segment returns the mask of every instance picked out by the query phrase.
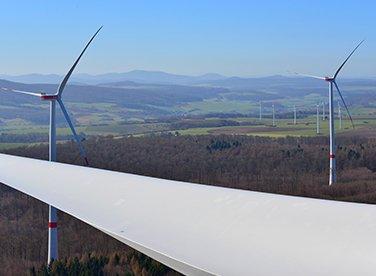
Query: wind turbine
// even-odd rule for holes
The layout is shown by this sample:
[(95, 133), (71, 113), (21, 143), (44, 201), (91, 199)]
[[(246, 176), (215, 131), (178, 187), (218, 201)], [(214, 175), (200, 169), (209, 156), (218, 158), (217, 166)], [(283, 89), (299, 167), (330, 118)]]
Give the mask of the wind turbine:
[(339, 125), (339, 129), (342, 129), (342, 121), (341, 106), (339, 100), (338, 102), (338, 111)]
[(296, 125), (297, 123), (297, 116), (296, 109), (296, 105), (293, 106), (294, 113), (294, 117), (293, 124)]
[(273, 103), (272, 108), (272, 125), (273, 127), (276, 126), (275, 121), (275, 106)]
[(262, 118), (262, 101), (260, 101), (259, 104), (259, 119), (261, 122)]
[[(91, 43), (102, 28), (102, 25), (91, 38), (66, 75), (60, 84), (55, 94), (48, 94), (41, 92), (40, 93), (2, 88), (0, 89), (4, 90), (39, 97), (41, 100), (50, 102), (50, 115), (49, 138), (49, 161), (53, 162), (56, 161), (56, 102), (58, 103), (69, 126), (72, 132), (74, 138), (77, 143), (81, 155), (84, 160), (86, 165), (88, 165), (88, 160), (82, 144), (82, 139), (78, 136), (73, 124), (65, 107), (62, 100), (62, 94), (70, 77), (81, 58)], [(57, 222), (57, 209), (49, 204), (48, 241), (48, 263), (58, 258)]]
[(336, 151), (335, 146), (335, 138), (333, 101), (333, 87), (335, 87), (342, 101), (350, 119), (353, 127), (355, 129), (352, 118), (346, 103), (338, 86), (336, 82), (336, 78), (344, 66), (354, 53), (360, 46), (364, 41), (363, 39), (353, 50), (347, 57), (344, 61), (338, 68), (335, 73), (332, 77), (321, 77), (310, 75), (302, 74), (298, 74), (300, 75), (317, 79), (323, 80), (328, 82), (329, 88), (329, 121), (330, 143), (330, 152), (329, 157), (330, 161), (329, 182), (329, 186), (336, 182), (336, 170), (335, 155)]
[(322, 102), (322, 119), (324, 122), (325, 118), (325, 102)]
[(316, 134), (320, 134), (320, 126), (319, 111), (319, 104), (317, 104), (316, 107)]

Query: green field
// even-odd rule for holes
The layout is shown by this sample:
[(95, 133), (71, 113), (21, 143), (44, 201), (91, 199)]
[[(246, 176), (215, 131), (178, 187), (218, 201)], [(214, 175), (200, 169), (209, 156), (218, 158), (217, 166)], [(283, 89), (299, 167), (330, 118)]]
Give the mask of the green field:
[(258, 104), (253, 103), (253, 104), (243, 101), (235, 101), (215, 99), (211, 99), (198, 102), (193, 102), (176, 108), (177, 110), (179, 109), (190, 114), (197, 114), (218, 113), (242, 113), (246, 114), (254, 111), (258, 108)]
[[(224, 118), (209, 118), (201, 117), (198, 119), (178, 119), (178, 122), (184, 122), (192, 120), (200, 125), (196, 127), (191, 127), (182, 129), (175, 126), (174, 122), (158, 121), (154, 123), (146, 123), (142, 122), (132, 123), (117, 122), (112, 124), (80, 126), (76, 127), (77, 132), (87, 135), (112, 135), (120, 137), (124, 136), (133, 135), (139, 136), (144, 135), (168, 133), (179, 133), (179, 135), (205, 135), (209, 134), (216, 135), (224, 134), (231, 135), (249, 135), (275, 137), (298, 136), (317, 136), (316, 131), (316, 115), (303, 118), (298, 118), (296, 126), (293, 124), (292, 119), (276, 119), (276, 126), (272, 127), (272, 121), (269, 117), (261, 120), (253, 117)], [(339, 122), (336, 118), (335, 125), (336, 132), (342, 135), (347, 135), (362, 134), (369, 136), (376, 137), (376, 116), (373, 115), (373, 109), (367, 109), (363, 108), (354, 110), (357, 115), (354, 118), (355, 129), (353, 129), (349, 120), (345, 116), (342, 121), (342, 129), (339, 129)], [(39, 134), (48, 135), (48, 126), (42, 125), (31, 125), (16, 121), (17, 123), (2, 127), (1, 133), (18, 135)], [(241, 125), (230, 125), (214, 127), (204, 127), (209, 122), (221, 121), (221, 119), (232, 123), (237, 122)], [(0, 149), (7, 149), (32, 144), (32, 142), (28, 143), (12, 143), (8, 141), (5, 143), (0, 143)], [(329, 134), (328, 124), (328, 120), (322, 120), (320, 115), (320, 135), (325, 136)], [(62, 136), (71, 135), (70, 129), (66, 127), (58, 127), (57, 134)]]
[[(237, 135), (239, 134), (261, 136), (277, 137), (296, 136), (317, 136), (316, 131), (316, 117), (313, 116), (298, 120), (296, 125), (293, 124), (291, 119), (277, 119), (275, 128), (272, 125), (272, 120), (268, 119), (264, 119), (260, 122), (264, 125), (259, 126), (257, 125), (231, 126), (206, 128), (195, 128), (180, 130), (177, 131), (182, 135), (193, 135), (216, 134), (230, 134)], [(352, 133), (365, 130), (370, 131), (374, 130), (376, 133), (376, 118), (370, 118), (355, 118), (354, 120), (355, 130), (353, 129), (350, 121), (345, 119), (342, 120), (342, 129), (339, 129), (339, 123), (336, 119), (335, 126), (336, 132), (341, 134), (344, 133)], [(323, 121), (320, 117), (320, 135), (324, 136), (329, 134), (329, 127), (328, 120)], [(255, 118), (238, 118), (238, 122), (246, 122), (248, 120), (253, 121), (258, 120)]]

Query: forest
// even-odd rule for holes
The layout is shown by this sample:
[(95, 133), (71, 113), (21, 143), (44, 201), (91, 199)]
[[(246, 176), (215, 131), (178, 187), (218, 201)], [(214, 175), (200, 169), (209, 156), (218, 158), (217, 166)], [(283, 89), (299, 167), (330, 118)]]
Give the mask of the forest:
[[(182, 136), (169, 134), (138, 137), (116, 138), (111, 136), (101, 137), (89, 137), (84, 143), (92, 167), (176, 180), (248, 190), (318, 198), (376, 204), (376, 139), (363, 137), (345, 136), (338, 138), (337, 149), (338, 183), (328, 187), (328, 137), (296, 137), (276, 138), (234, 135), (220, 135)], [(59, 240), (61, 260), (50, 268), (42, 267), (47, 258), (47, 232), (46, 221), (48, 210), (46, 205), (2, 184), (0, 191), (0, 245), (2, 249), (0, 255), (0, 274), (67, 275), (73, 271), (86, 271), (90, 269), (104, 275), (124, 274), (133, 275), (173, 275), (177, 273), (118, 242), (70, 216), (59, 212)], [(74, 142), (58, 143), (58, 162), (83, 165)], [(47, 145), (42, 144), (11, 149), (3, 152), (10, 154), (47, 160), (48, 154)]]

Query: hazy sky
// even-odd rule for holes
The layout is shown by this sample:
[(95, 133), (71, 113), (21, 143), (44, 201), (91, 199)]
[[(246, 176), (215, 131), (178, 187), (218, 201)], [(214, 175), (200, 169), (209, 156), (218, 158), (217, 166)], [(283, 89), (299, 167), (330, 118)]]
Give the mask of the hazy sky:
[(1, 15), (0, 20), (1, 37), (0, 50), (0, 74), (47, 73), (65, 73), (91, 35), (101, 25), (105, 26), (77, 69), (77, 72), (93, 73), (122, 72), (136, 69), (159, 70), (182, 74), (198, 74), (213, 72), (229, 75), (252, 76), (279, 74), (285, 74), (287, 70), (318, 74), (330, 74), (360, 39), (367, 38), (366, 42), (359, 51), (344, 72), (344, 76), (376, 76), (376, 1), (281, 1), (219, 1), (192, 0), (158, 1), (94, 1), (66, 1), (13, 0), (0, 2)]

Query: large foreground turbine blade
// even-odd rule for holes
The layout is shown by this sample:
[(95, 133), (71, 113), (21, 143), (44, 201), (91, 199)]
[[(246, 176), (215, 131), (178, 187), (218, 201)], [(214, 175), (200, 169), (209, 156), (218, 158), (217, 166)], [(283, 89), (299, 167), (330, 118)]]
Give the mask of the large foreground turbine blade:
[(333, 77), (333, 79), (335, 79), (343, 67), (354, 53), (360, 46), (364, 41), (363, 39), (354, 49), (345, 60), (337, 70)]
[(80, 153), (81, 156), (84, 160), (86, 165), (90, 164), (88, 162), (88, 160), (86, 154), (86, 153), (82, 144), (82, 141), (79, 136), (76, 132), (72, 122), (64, 105), (61, 99), (59, 99), (57, 100), (60, 106), (66, 120), (73, 134), (75, 140), (78, 146)]
[(9, 92), (13, 92), (23, 94), (34, 96), (40, 97), (44, 94), (40, 93), (32, 92), (20, 90), (12, 89), (5, 88), (1, 88), (1, 90)]
[(70, 77), (78, 63), (85, 52), (91, 43), (102, 28), (103, 27), (102, 25), (92, 37), (83, 50), (71, 68), (66, 75), (63, 80), (60, 84), (58, 88), (57, 95), (61, 96), (62, 93)]
[(294, 276), (307, 275), (374, 276), (376, 265), (376, 206), (371, 204), (361, 204), (264, 193), (168, 180), (32, 159), (0, 154), (0, 182), (56, 207), (60, 210), (81, 220), (156, 260), (172, 268), (185, 275), (255, 275), (262, 276), (269, 275)]
[(346, 110), (351, 121), (352, 127), (355, 128), (352, 117), (350, 113), (346, 103), (338, 86), (336, 82), (335, 81), (333, 82), (341, 98)]

